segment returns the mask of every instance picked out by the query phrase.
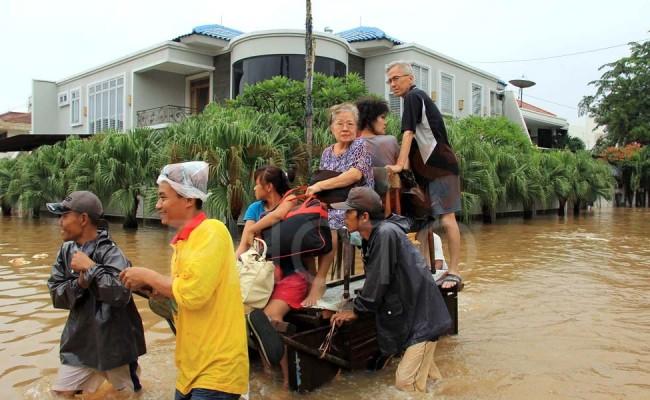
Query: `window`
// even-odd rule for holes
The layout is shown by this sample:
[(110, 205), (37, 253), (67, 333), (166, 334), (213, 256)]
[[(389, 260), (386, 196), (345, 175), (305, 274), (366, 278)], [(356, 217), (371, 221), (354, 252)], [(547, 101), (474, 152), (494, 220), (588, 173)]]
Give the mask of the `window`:
[[(411, 66), (413, 70), (414, 80), (414, 84), (419, 88), (429, 95), (430, 95), (430, 78), (429, 71), (431, 70), (427, 67), (412, 63)], [(390, 93), (390, 88), (387, 84), (388, 99), (389, 107), (390, 112), (396, 115), (400, 116), (402, 112), (402, 99)]]
[(454, 101), (454, 76), (445, 73), (441, 73), (440, 86), (440, 113), (454, 115), (454, 109), (453, 105)]
[(480, 116), (482, 115), (483, 97), (483, 88), (481, 84), (471, 83), (471, 110), (472, 114)]
[(491, 111), (490, 115), (493, 116), (499, 116), (503, 115), (503, 95), (493, 91), (491, 91), (490, 94), (490, 103)]
[(68, 91), (65, 91), (63, 92), (58, 93), (58, 105), (59, 107), (63, 107), (69, 105)]
[[(283, 76), (292, 79), (304, 81), (305, 77), (305, 59), (304, 55), (265, 55), (239, 60), (233, 64), (233, 98), (241, 93), (246, 85), (252, 85), (264, 80), (270, 79), (276, 76)], [(345, 64), (337, 60), (329, 58), (316, 56), (314, 64), (314, 72), (322, 73), (328, 76), (343, 77), (346, 73), (346, 68)]]
[(112, 129), (120, 131), (124, 128), (123, 124), (124, 118), (124, 77), (118, 77), (89, 85), (88, 90), (88, 107), (89, 133), (96, 133)]
[(77, 126), (81, 125), (81, 108), (80, 110), (81, 102), (80, 104), (81, 96), (81, 92), (80, 88), (75, 88), (70, 91), (70, 122), (71, 126)]

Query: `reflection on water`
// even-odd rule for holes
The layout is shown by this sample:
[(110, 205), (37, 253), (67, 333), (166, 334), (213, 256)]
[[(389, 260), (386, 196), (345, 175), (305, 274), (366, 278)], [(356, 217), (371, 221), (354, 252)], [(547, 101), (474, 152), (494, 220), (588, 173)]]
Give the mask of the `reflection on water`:
[[(576, 218), (539, 217), (528, 223), (516, 218), (493, 225), (475, 225), (463, 228), (463, 251), (462, 266), (467, 285), (460, 297), (460, 335), (442, 339), (435, 357), (445, 379), (435, 385), (430, 383), (428, 396), (411, 396), (397, 391), (392, 387), (396, 362), (379, 373), (342, 373), (333, 383), (305, 396), (282, 392), (280, 376), (267, 376), (254, 363), (251, 374), (251, 398), (278, 399), (408, 399), (412, 398), (497, 399), (646, 399), (650, 398), (650, 250), (647, 237), (650, 230), (650, 210), (597, 209), (591, 216)], [(58, 341), (68, 312), (52, 309), (46, 283), (60, 241), (56, 220), (47, 218), (37, 221), (13, 218), (0, 219), (0, 385), (4, 398), (46, 399), (58, 366)], [(144, 390), (139, 399), (172, 399), (175, 375), (173, 361), (174, 342), (166, 323), (149, 311), (145, 303), (137, 299), (145, 326), (148, 353), (140, 360)], [(164, 272), (168, 270), (171, 249), (166, 245), (172, 233), (159, 228), (148, 228), (126, 233), (117, 225), (111, 227), (114, 238), (134, 263)], [(102, 388), (92, 399), (120, 398), (108, 388)]]

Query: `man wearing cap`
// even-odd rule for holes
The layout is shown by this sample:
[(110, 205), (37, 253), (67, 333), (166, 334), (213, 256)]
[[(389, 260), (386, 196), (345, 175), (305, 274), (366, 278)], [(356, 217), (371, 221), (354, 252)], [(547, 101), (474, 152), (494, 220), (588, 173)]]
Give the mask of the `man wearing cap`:
[(341, 311), (332, 316), (331, 323), (336, 324), (354, 320), (364, 313), (375, 313), (378, 346), (384, 355), (394, 355), (405, 351), (396, 372), (396, 385), (400, 390), (425, 392), (427, 377), (440, 378), (438, 370), (434, 362), (434, 353), (438, 336), (448, 331), (451, 326), (451, 319), (438, 288), (423, 257), (406, 236), (408, 225), (405, 218), (395, 215), (383, 220), (383, 207), (379, 195), (368, 187), (351, 188), (346, 202), (330, 204), (332, 208), (346, 210), (345, 223), (350, 232), (359, 232), (363, 240), (363, 258), (366, 278), (361, 293), (352, 301), (353, 309)]
[(171, 276), (164, 276), (150, 269), (134, 267), (123, 272), (120, 277), (128, 288), (135, 289), (150, 286), (154, 293), (174, 300), (177, 304), (176, 325), (176, 357), (177, 374), (175, 400), (237, 399), (248, 390), (248, 362), (246, 329), (232, 239), (224, 223), (214, 219), (208, 219), (201, 209), (203, 201), (207, 199), (208, 164), (203, 162), (188, 162), (165, 166), (158, 178), (158, 200), (156, 204), (162, 223), (178, 230), (171, 243), (173, 250), (171, 266)]
[(107, 379), (116, 390), (138, 391), (141, 387), (136, 374), (138, 357), (146, 352), (142, 322), (130, 291), (119, 280), (119, 273), (128, 268), (130, 263), (110, 237), (106, 229), (100, 224), (103, 207), (96, 195), (87, 191), (75, 191), (59, 203), (47, 203), (49, 212), (59, 215), (59, 224), (64, 242), (58, 253), (48, 284), (54, 307), (71, 310), (61, 337), (60, 350), (61, 367), (51, 389), (57, 394), (70, 396), (80, 392), (94, 392)]

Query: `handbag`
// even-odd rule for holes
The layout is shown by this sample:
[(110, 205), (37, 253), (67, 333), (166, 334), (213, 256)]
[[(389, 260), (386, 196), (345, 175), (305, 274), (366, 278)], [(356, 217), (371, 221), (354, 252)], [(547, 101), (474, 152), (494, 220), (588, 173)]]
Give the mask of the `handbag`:
[[(248, 306), (261, 309), (266, 306), (274, 288), (274, 262), (266, 260), (267, 246), (264, 241), (255, 237), (253, 246), (248, 250), (240, 255), (240, 260), (236, 261), (240, 279), (240, 287), (243, 303)], [(261, 255), (257, 250), (255, 244), (260, 244), (262, 248)]]
[[(316, 194), (316, 197), (323, 202), (327, 204), (346, 201), (349, 190), (357, 184), (355, 183), (345, 187), (324, 190)], [(342, 172), (327, 170), (316, 170), (310, 179), (310, 185), (313, 185), (319, 182), (339, 176)]]

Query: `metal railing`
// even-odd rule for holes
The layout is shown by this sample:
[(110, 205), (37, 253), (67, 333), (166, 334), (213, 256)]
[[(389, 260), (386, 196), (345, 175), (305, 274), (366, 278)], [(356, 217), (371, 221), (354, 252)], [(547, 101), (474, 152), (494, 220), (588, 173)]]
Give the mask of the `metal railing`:
[(189, 107), (170, 105), (165, 105), (165, 106), (142, 110), (137, 112), (137, 127), (148, 127), (168, 123), (179, 123), (189, 116), (193, 114), (193, 109)]

